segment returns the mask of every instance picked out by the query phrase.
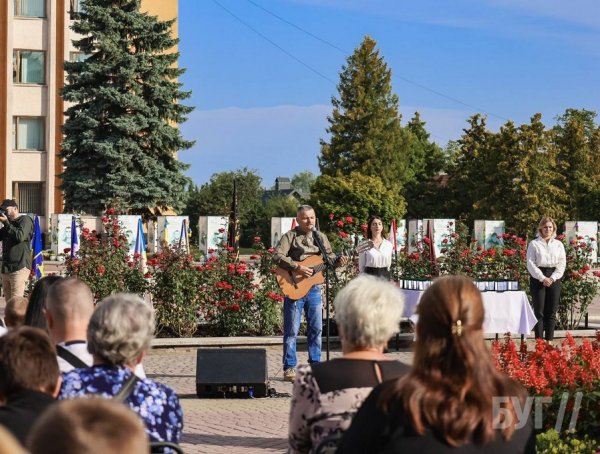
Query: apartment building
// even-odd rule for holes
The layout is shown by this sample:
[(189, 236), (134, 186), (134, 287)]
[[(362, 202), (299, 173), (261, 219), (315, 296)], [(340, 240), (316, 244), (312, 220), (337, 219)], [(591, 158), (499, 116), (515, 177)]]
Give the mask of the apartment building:
[[(74, 15), (81, 7), (80, 0), (0, 0), (0, 199), (13, 198), (19, 203), (20, 211), (39, 215), (43, 229), (47, 228), (47, 221), (52, 213), (63, 213), (63, 194), (57, 187), (61, 182), (57, 176), (62, 170), (62, 164), (58, 154), (62, 138), (60, 129), (64, 121), (65, 105), (60, 95), (65, 79), (62, 63), (66, 60), (73, 61), (85, 57), (73, 47), (72, 42), (76, 35), (70, 28)], [(164, 20), (178, 17), (178, 0), (142, 0), (141, 9)], [(178, 35), (177, 22), (172, 33)]]

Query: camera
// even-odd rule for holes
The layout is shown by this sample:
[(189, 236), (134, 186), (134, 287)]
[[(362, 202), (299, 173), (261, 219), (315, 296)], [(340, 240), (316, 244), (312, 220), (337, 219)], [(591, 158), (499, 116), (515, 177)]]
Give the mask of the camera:
[(0, 216), (3, 216), (8, 217), (8, 213), (6, 208), (0, 206)]

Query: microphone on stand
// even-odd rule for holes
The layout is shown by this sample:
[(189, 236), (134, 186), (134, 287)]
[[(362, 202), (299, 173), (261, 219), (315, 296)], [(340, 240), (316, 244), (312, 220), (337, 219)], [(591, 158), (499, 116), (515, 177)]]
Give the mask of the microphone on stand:
[(312, 230), (313, 234), (313, 238), (315, 243), (319, 249), (325, 262), (330, 263), (329, 259), (326, 253), (325, 248), (322, 242), (319, 234), (317, 229), (313, 226), (311, 230)]

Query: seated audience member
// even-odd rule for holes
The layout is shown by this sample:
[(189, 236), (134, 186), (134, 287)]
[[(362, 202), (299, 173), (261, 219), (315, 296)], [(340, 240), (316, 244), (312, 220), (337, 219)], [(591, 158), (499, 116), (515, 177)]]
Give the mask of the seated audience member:
[(35, 425), (28, 440), (27, 446), (32, 454), (145, 454), (149, 452), (148, 441), (143, 424), (137, 415), (122, 404), (105, 399), (96, 398), (76, 399), (60, 402), (47, 411)]
[(37, 281), (29, 298), (29, 302), (27, 308), (25, 318), (24, 325), (42, 329), (47, 332), (48, 330), (44, 313), (46, 298), (51, 285), (62, 278), (59, 276), (47, 276)]
[(26, 437), (34, 423), (43, 412), (47, 408), (53, 404), (59, 388), (59, 372), (56, 357), (56, 352), (47, 334), (40, 329), (28, 327), (22, 327), (10, 331), (0, 338), (0, 398), (5, 402), (5, 406), (0, 407), (0, 424), (13, 434), (24, 445)]
[[(88, 325), (94, 310), (94, 302), (92, 293), (88, 285), (83, 281), (75, 277), (66, 277), (55, 282), (47, 292), (45, 316), (50, 337), (56, 346), (59, 366), (61, 372), (68, 372), (76, 368), (88, 367), (93, 365), (93, 357), (88, 351), (88, 347), (86, 339)], [(138, 377), (146, 378), (141, 364), (138, 364), (135, 372)]]
[[(360, 409), (338, 447), (337, 454), (360, 453), (475, 453), (498, 454), (535, 452), (535, 435), (529, 421), (521, 429), (515, 426), (520, 422), (511, 398), (500, 412), (494, 412), (493, 398), (501, 396), (520, 398), (525, 403), (526, 391), (515, 381), (499, 372), (494, 366), (491, 354), (484, 341), (483, 325), (484, 313), (481, 294), (469, 278), (461, 276), (449, 276), (438, 279), (423, 295), (417, 308), (419, 319), (416, 328), (416, 342), (413, 366), (409, 374), (376, 387)], [(512, 413), (512, 424), (503, 424), (503, 413)]]
[(133, 374), (136, 365), (140, 364), (149, 347), (154, 331), (154, 312), (148, 304), (136, 295), (120, 294), (105, 298), (99, 303), (90, 320), (87, 330), (88, 351), (93, 355), (93, 367), (76, 369), (63, 375), (63, 382), (58, 399), (95, 395), (112, 398), (122, 390), (131, 386), (131, 391), (122, 396), (123, 402), (138, 414), (145, 423), (147, 433), (151, 441), (166, 441), (179, 443), (183, 426), (183, 413), (177, 396), (171, 388), (148, 379), (140, 379)]
[(2, 427), (0, 425), (0, 454), (29, 454), (12, 434)]
[(14, 297), (6, 302), (5, 311), (4, 321), (7, 328), (18, 328), (24, 324), (25, 316), (28, 304), (28, 299), (24, 297)]
[(336, 297), (334, 302), (335, 312), (343, 353), (342, 357), (326, 362), (299, 367), (294, 384), (289, 423), (289, 453), (308, 453), (329, 435), (341, 433), (349, 427), (353, 416), (374, 387), (380, 383), (406, 374), (410, 367), (383, 354), (384, 349), (392, 335), (398, 331), (404, 304), (402, 295), (395, 286), (374, 276), (361, 275), (349, 283)]

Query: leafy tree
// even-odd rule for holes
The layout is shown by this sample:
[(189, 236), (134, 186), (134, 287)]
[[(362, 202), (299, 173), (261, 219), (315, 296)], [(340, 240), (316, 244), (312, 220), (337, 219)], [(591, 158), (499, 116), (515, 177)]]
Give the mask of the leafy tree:
[(91, 56), (84, 61), (63, 63), (67, 76), (67, 84), (61, 93), (65, 101), (72, 103), (66, 111), (66, 121), (63, 128), (64, 138), (60, 156), (65, 160), (60, 187), (64, 192), (66, 211), (98, 212), (117, 197), (124, 208), (137, 213), (150, 214), (152, 208), (163, 210), (169, 208), (180, 209), (184, 202), (185, 188), (191, 181), (181, 172), (190, 166), (176, 160), (176, 151), (190, 148), (194, 143), (183, 139), (175, 124), (185, 122), (186, 116), (194, 109), (179, 103), (191, 96), (191, 92), (181, 90), (182, 84), (176, 81), (186, 70), (175, 67), (180, 53), (171, 51), (179, 40), (172, 37), (171, 31), (175, 20), (163, 21), (140, 11), (140, 0), (84, 0), (82, 11), (78, 15), (71, 28), (82, 37), (73, 41), (75, 48)]
[(412, 218), (422, 218), (439, 217), (447, 204), (443, 203), (445, 189), (438, 181), (434, 181), (433, 177), (446, 168), (447, 162), (446, 155), (439, 146), (429, 140), (430, 135), (425, 128), (426, 123), (421, 120), (419, 112), (415, 112), (415, 116), (409, 121), (405, 128), (408, 134), (409, 140), (408, 156), (409, 160), (405, 177), (407, 181), (403, 189), (403, 194), (407, 204), (407, 217)]
[(457, 219), (473, 222), (473, 205), (480, 197), (484, 190), (484, 183), (487, 176), (485, 169), (489, 150), (489, 142), (493, 134), (486, 127), (486, 118), (477, 113), (468, 120), (469, 128), (464, 130), (462, 137), (457, 141), (458, 146), (452, 156), (448, 171), (449, 178), (448, 182), (450, 197), (451, 209)]
[(364, 175), (380, 177), (384, 186), (399, 189), (404, 180), (404, 175), (407, 165), (407, 138), (400, 125), (399, 104), (398, 96), (392, 92), (391, 73), (376, 47), (376, 41), (366, 36), (362, 43), (347, 60), (347, 64), (343, 66), (338, 86), (339, 98), (332, 97), (333, 113), (328, 118), (329, 126), (326, 131), (331, 134), (330, 141), (321, 140), (321, 156), (318, 161), (322, 175), (337, 177), (357, 171)]
[(600, 128), (595, 124), (596, 112), (585, 110), (567, 109), (564, 115), (557, 117), (557, 123), (553, 129), (555, 133), (555, 142), (558, 149), (558, 160), (564, 167), (565, 184), (569, 194), (567, 206), (568, 217), (573, 220), (597, 220), (600, 214)]
[(317, 178), (314, 173), (310, 171), (304, 171), (293, 175), (291, 182), (293, 188), (299, 191), (304, 194), (309, 194), (312, 186)]
[(246, 247), (252, 246), (254, 236), (263, 234), (264, 212), (261, 201), (264, 190), (261, 185), (262, 178), (258, 174), (256, 170), (250, 170), (244, 168), (233, 171), (212, 174), (210, 181), (202, 185), (199, 189), (193, 186), (188, 193), (187, 205), (184, 214), (188, 215), (194, 221), (190, 224), (195, 224), (200, 216), (229, 216), (233, 195), (233, 184), (234, 178), (237, 183), (238, 211), (240, 219), (240, 228), (241, 232), (240, 245)]
[(327, 224), (327, 218), (330, 213), (339, 216), (351, 216), (355, 222), (364, 223), (372, 215), (380, 215), (386, 224), (392, 219), (401, 219), (406, 212), (404, 199), (397, 192), (384, 185), (379, 178), (362, 174), (358, 172), (354, 172), (347, 176), (336, 176), (322, 175), (318, 177), (312, 189), (310, 203), (315, 209), (323, 229)]
[(297, 213), (297, 209), (299, 205), (298, 201), (296, 198), (288, 196), (276, 196), (267, 200), (264, 206), (264, 213), (266, 218), (270, 220), (273, 217), (295, 217)]

